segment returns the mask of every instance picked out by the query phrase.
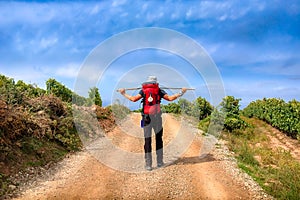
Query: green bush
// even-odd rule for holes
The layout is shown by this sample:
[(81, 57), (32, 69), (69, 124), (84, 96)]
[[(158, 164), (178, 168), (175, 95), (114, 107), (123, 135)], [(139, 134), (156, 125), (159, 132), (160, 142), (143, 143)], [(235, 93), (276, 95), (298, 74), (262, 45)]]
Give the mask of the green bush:
[(40, 88), (39, 88), (34, 84), (27, 84), (20, 80), (16, 83), (15, 82), (13, 78), (9, 78), (5, 76), (1, 75), (0, 76), (0, 88), (1, 100), (5, 101), (7, 104), (12, 105), (18, 105), (23, 104), (26, 100), (44, 95), (46, 91)]
[(221, 107), (221, 111), (225, 117), (224, 125), (224, 129), (230, 132), (240, 129), (245, 129), (248, 125), (240, 116), (240, 112), (239, 107), (240, 107), (239, 103), (240, 99), (237, 99), (232, 96), (226, 96), (223, 100), (220, 105)]
[(245, 129), (247, 127), (247, 123), (243, 120), (239, 117), (241, 116), (236, 116), (234, 117), (226, 117), (225, 121), (224, 126), (225, 129), (231, 132), (238, 129)]
[(102, 99), (101, 99), (99, 91), (97, 87), (92, 87), (94, 88), (90, 88), (89, 93), (89, 97), (86, 102), (86, 105), (89, 106), (93, 105), (97, 105), (101, 107), (102, 107)]
[[(88, 103), (88, 99), (77, 94), (73, 92), (64, 85), (56, 80), (52, 78), (51, 78), (46, 81), (47, 93), (47, 94), (51, 94), (55, 96), (60, 98), (63, 101), (68, 103), (72, 103), (80, 106), (85, 105)], [(91, 91), (94, 91), (94, 89), (91, 89)], [(95, 97), (95, 93), (94, 92), (94, 96), (92, 97)], [(90, 101), (93, 103), (94, 103), (94, 101)], [(94, 100), (94, 98), (93, 99), (90, 100)], [(100, 97), (100, 94), (99, 95)], [(101, 103), (102, 105), (102, 102)]]
[(209, 117), (211, 116), (207, 117), (204, 119), (200, 120), (198, 124), (198, 128), (205, 132), (206, 134), (208, 131), (208, 130), (210, 123), (211, 117)]
[(213, 108), (209, 102), (205, 99), (201, 97), (198, 97), (195, 101), (191, 102), (186, 99), (182, 98), (178, 100), (178, 103), (173, 102), (166, 105), (162, 105), (162, 112), (169, 113), (182, 114), (186, 114), (186, 115), (195, 117), (200, 120), (204, 119), (210, 115), (212, 113), (213, 109)]
[(243, 111), (244, 115), (248, 117), (255, 117), (265, 121), (274, 127), (284, 132), (289, 136), (296, 139), (300, 137), (300, 102), (293, 100), (287, 103), (281, 99), (273, 98), (268, 99), (264, 98), (263, 100), (257, 100), (249, 104)]
[(177, 104), (179, 105), (181, 112), (187, 115), (192, 116), (192, 108), (193, 110), (192, 106), (193, 106), (192, 102), (191, 102), (186, 99), (183, 98), (179, 99)]
[(112, 111), (114, 117), (116, 118), (114, 119), (120, 120), (124, 119), (130, 112), (130, 109), (127, 107), (123, 105), (119, 104), (119, 102), (117, 102), (107, 107), (107, 109), (111, 110), (111, 113)]
[(179, 105), (177, 103), (173, 102), (166, 105), (163, 105), (162, 108), (162, 112), (168, 113), (172, 113), (179, 114), (181, 113), (181, 109)]
[(212, 111), (213, 111), (213, 107), (205, 98), (199, 97), (198, 97), (192, 105), (192, 115), (200, 120), (204, 119), (210, 115), (211, 115)]
[(66, 102), (71, 103), (72, 101), (73, 92), (65, 86), (54, 79), (51, 78), (46, 81), (47, 92), (48, 94), (52, 94), (60, 98), (61, 98), (61, 100)]

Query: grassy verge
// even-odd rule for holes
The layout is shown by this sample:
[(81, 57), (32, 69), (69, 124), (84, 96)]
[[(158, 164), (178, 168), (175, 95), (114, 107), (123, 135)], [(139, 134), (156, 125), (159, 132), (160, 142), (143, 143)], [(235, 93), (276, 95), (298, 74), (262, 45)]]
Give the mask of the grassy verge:
[(69, 152), (67, 148), (61, 146), (54, 141), (50, 141), (46, 139), (39, 139), (27, 136), (22, 138), (18, 140), (12, 145), (4, 147), (5, 146), (0, 146), (0, 154), (2, 157), (0, 176), (0, 186), (1, 184), (0, 192), (0, 196), (4, 196), (13, 192), (20, 183), (12, 181), (10, 176), (26, 170), (29, 167), (39, 167), (44, 166), (49, 163), (54, 163), (62, 159)]
[(252, 127), (248, 127), (243, 131), (235, 131), (232, 133), (225, 133), (223, 136), (228, 142), (229, 149), (235, 152), (238, 162), (240, 168), (253, 177), (267, 193), (278, 199), (300, 199), (300, 163), (291, 156), (291, 153), (279, 147), (271, 147), (267, 134), (271, 135), (268, 125), (264, 123), (258, 123), (258, 119), (245, 119), (248, 123), (253, 125)]

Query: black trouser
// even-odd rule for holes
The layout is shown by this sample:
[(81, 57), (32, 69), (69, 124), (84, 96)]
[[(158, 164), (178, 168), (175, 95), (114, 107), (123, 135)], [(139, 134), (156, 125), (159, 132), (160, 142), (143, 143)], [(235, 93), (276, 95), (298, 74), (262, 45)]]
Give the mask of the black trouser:
[(144, 134), (145, 142), (144, 146), (145, 154), (146, 165), (152, 165), (152, 156), (151, 151), (152, 153), (152, 147), (151, 142), (152, 144), (152, 136), (151, 138), (152, 132), (152, 128), (154, 129), (156, 144), (156, 148), (157, 162), (162, 164), (163, 160), (163, 142), (162, 138), (163, 132), (162, 123), (162, 119), (161, 114), (156, 114), (158, 115), (145, 115), (143, 116), (144, 120)]

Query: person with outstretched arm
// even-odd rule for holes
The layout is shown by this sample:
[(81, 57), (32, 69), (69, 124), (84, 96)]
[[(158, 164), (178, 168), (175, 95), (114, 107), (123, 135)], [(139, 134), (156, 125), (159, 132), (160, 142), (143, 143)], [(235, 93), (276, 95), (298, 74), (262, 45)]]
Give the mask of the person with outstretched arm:
[(180, 93), (172, 95), (168, 95), (164, 90), (159, 88), (159, 84), (156, 76), (149, 76), (146, 82), (142, 83), (142, 88), (136, 96), (130, 96), (129, 94), (125, 93), (125, 89), (119, 89), (119, 92), (130, 101), (135, 102), (141, 99), (143, 103), (142, 112), (142, 127), (143, 125), (145, 144), (144, 142), (145, 162), (145, 169), (151, 172), (152, 168), (152, 148), (151, 144), (152, 140), (151, 134), (152, 132), (152, 128), (154, 129), (156, 144), (157, 168), (164, 166), (163, 157), (163, 144), (162, 135), (163, 137), (162, 116), (161, 118), (162, 113), (160, 107), (160, 103), (162, 98), (168, 101), (172, 101), (182, 96), (187, 90), (187, 88), (182, 88)]

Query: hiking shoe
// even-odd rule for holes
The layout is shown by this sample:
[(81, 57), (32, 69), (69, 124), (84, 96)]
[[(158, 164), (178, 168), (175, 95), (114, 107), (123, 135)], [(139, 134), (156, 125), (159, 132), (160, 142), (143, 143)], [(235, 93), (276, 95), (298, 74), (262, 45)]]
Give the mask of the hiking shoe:
[(157, 162), (157, 167), (160, 168), (164, 166), (164, 163), (163, 162), (159, 162), (158, 164)]
[(148, 165), (146, 165), (145, 168), (147, 171), (151, 171), (152, 169), (152, 167)]

